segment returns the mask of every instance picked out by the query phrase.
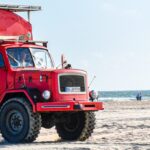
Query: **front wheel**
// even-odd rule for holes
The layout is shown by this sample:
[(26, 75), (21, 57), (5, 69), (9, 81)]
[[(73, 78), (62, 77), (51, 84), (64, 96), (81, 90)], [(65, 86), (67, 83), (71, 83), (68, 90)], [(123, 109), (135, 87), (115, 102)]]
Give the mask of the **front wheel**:
[(5, 102), (2, 106), (0, 110), (0, 127), (2, 135), (7, 141), (12, 143), (27, 142), (31, 142), (35, 140), (38, 135), (39, 131), (41, 127), (41, 118), (40, 114), (36, 113), (33, 113), (31, 106), (24, 100), (26, 99), (18, 98), (14, 98), (16, 99), (11, 99)]
[(91, 135), (95, 127), (95, 114), (92, 112), (76, 112), (72, 113), (68, 113), (67, 115), (65, 114), (66, 119), (65, 122), (60, 123), (56, 123), (56, 129), (60, 137), (65, 140), (78, 140), (83, 141), (89, 138)]

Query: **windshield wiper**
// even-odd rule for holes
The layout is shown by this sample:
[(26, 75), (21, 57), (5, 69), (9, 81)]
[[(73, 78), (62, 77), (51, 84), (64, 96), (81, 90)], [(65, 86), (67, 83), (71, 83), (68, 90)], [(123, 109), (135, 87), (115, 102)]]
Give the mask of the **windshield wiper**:
[(8, 55), (9, 57), (18, 64), (19, 64), (19, 60), (18, 62), (14, 57), (9, 54)]

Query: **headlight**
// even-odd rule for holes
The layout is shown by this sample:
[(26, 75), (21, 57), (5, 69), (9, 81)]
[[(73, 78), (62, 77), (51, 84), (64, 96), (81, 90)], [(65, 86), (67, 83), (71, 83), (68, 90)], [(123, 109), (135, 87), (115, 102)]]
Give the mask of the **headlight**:
[(93, 90), (89, 92), (90, 100), (93, 101), (97, 98), (96, 92)]
[(51, 92), (47, 90), (46, 90), (42, 93), (42, 97), (46, 100), (48, 100), (50, 98), (51, 94)]

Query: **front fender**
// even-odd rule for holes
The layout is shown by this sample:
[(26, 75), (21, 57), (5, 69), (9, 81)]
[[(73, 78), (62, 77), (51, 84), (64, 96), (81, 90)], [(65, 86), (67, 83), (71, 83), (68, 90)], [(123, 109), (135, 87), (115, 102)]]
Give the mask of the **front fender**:
[(22, 95), (23, 94), (32, 106), (33, 110), (33, 112), (37, 112), (36, 111), (35, 105), (31, 97), (28, 92), (24, 89), (21, 89), (17, 90), (9, 90), (4, 92), (0, 97), (0, 105), (6, 101), (8, 96), (8, 98), (11, 98), (17, 96), (17, 94), (20, 95), (21, 94)]

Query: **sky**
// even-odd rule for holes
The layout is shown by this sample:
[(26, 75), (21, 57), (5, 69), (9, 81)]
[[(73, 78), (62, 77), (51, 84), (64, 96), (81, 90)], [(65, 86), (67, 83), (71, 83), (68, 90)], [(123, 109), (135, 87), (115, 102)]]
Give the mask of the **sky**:
[[(150, 0), (22, 0), (1, 0), (1, 3), (9, 4), (34, 5), (38, 5), (42, 6), (42, 12), (33, 12), (31, 15), (31, 21), (33, 28), (34, 40), (49, 40), (48, 48), (53, 57), (56, 67), (60, 64), (61, 53), (65, 55), (69, 63), (71, 63), (73, 68), (87, 70), (89, 83), (90, 83), (95, 75), (96, 77), (91, 86), (90, 89), (95, 89), (96, 91), (109, 90), (150, 90), (150, 8), (149, 10)], [(25, 14), (21, 14), (25, 17)]]

